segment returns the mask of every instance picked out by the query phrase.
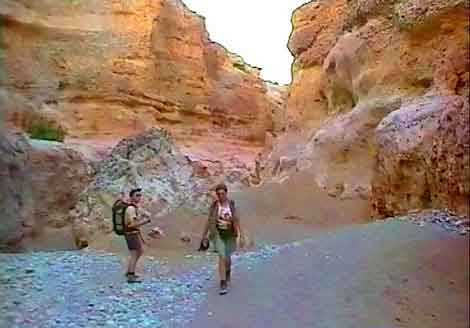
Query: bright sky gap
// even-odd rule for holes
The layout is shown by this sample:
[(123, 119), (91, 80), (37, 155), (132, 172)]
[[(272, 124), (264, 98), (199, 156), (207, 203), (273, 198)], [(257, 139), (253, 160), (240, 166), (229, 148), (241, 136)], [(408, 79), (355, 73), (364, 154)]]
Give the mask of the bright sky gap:
[(288, 38), (292, 29), (291, 20), (292, 12), (298, 7), (307, 2), (306, 0), (222, 0), (182, 0), (190, 9), (205, 17), (207, 29), (212, 40), (221, 44), (230, 51), (242, 56), (246, 63), (263, 69), (260, 76), (264, 79), (283, 84), (291, 83), (291, 73), (290, 69), (293, 59), (287, 47)]

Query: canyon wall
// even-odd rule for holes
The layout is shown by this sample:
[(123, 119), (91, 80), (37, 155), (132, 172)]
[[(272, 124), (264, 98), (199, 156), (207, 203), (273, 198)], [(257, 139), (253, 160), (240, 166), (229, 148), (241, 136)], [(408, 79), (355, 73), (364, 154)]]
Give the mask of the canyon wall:
[(117, 139), (140, 132), (147, 128), (155, 126), (168, 128), (179, 139), (224, 137), (226, 141), (241, 140), (263, 143), (266, 131), (275, 130), (274, 114), (282, 105), (269, 95), (270, 86), (259, 78), (259, 70), (244, 63), (242, 59), (209, 39), (203, 18), (192, 12), (179, 0), (94, 1), (4, 1), (0, 7), (1, 26), (2, 72), (1, 87), (24, 96), (40, 111), (53, 116), (65, 127), (70, 138), (112, 138)]
[(271, 152), (264, 157), (264, 175), (283, 175), (279, 171), (306, 170), (313, 172), (316, 182), (333, 197), (369, 199), (374, 207), (374, 216), (387, 216), (399, 214), (415, 208), (447, 207), (463, 215), (469, 215), (470, 178), (469, 155), (470, 140), (469, 129), (469, 7), (466, 1), (428, 1), (325, 0), (310, 2), (296, 10), (292, 18), (293, 29), (288, 46), (295, 58), (292, 68), (293, 80), (287, 102), (287, 133), (275, 141)]
[[(286, 88), (261, 80), (259, 69), (246, 64), (242, 58), (210, 40), (202, 17), (191, 11), (180, 0), (66, 0), (17, 1), (5, 0), (0, 5), (0, 99), (6, 130), (2, 132), (2, 186), (2, 204), (17, 214), (23, 206), (25, 214), (12, 217), (11, 227), (0, 239), (10, 244), (22, 239), (20, 226), (61, 226), (72, 219), (68, 213), (89, 189), (84, 181), (90, 181), (120, 139), (140, 135), (153, 128), (164, 128), (171, 134), (185, 162), (185, 170), (204, 175), (212, 183), (226, 179), (232, 184), (251, 184), (254, 159), (264, 146), (266, 137), (276, 134), (282, 127)], [(66, 132), (64, 144), (32, 141), (14, 133), (27, 130), (36, 122), (51, 122)], [(31, 197), (19, 190), (35, 188), (30, 176), (40, 180), (37, 186), (58, 191), (46, 193), (48, 200)], [(78, 168), (62, 169), (76, 160)], [(13, 162), (18, 162), (19, 170), (11, 169)], [(25, 187), (21, 186), (20, 179), (25, 180)], [(64, 196), (73, 202), (63, 202)]]
[[(2, 118), (0, 171), (2, 204), (9, 218), (0, 232), (2, 243), (12, 245), (41, 232), (41, 227), (68, 228), (73, 220), (77, 245), (89, 243), (96, 231), (109, 232), (109, 204), (122, 190), (140, 184), (149, 188), (147, 208), (163, 214), (183, 204), (203, 212), (208, 200), (206, 191), (218, 181), (225, 180), (237, 188), (273, 179), (281, 183), (294, 172), (304, 171), (329, 197), (371, 203), (373, 218), (395, 215), (415, 209), (434, 207), (449, 208), (463, 215), (469, 215), (470, 178), (469, 65), (469, 4), (461, 0), (325, 0), (308, 2), (293, 13), (293, 27), (288, 46), (294, 57), (292, 67), (293, 81), (289, 87), (272, 84), (259, 79), (260, 70), (245, 63), (243, 59), (210, 40), (203, 19), (178, 0), (67, 0), (16, 1), (4, 0), (0, 6), (0, 101)], [(33, 141), (18, 133), (29, 129), (32, 122), (52, 122), (66, 132), (64, 143)]]

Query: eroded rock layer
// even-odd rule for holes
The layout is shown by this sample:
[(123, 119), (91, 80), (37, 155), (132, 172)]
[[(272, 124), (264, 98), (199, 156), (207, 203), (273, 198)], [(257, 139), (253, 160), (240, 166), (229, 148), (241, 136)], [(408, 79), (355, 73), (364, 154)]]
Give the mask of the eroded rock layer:
[[(293, 29), (288, 46), (294, 56), (293, 79), (287, 102), (287, 133), (276, 140), (264, 159), (265, 175), (280, 174), (282, 163), (292, 162), (291, 169), (313, 171), (316, 182), (334, 197), (370, 199), (378, 216), (393, 215), (417, 208), (448, 207), (465, 215), (469, 214), (470, 181), (469, 176), (469, 114), (468, 107), (469, 85), (469, 7), (466, 1), (421, 1), (324, 0), (308, 2), (293, 14)], [(294, 139), (296, 147), (290, 146)]]

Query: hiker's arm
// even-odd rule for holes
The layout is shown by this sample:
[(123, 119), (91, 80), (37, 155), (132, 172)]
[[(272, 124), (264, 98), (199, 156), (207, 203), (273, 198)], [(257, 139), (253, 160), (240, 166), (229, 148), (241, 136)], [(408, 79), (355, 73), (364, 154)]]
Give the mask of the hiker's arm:
[(151, 222), (150, 215), (150, 213), (146, 211), (141, 210), (140, 209), (139, 214), (134, 220), (135, 227), (138, 228), (142, 226)]
[(132, 218), (134, 219), (130, 222), (128, 222), (126, 226), (131, 229), (137, 228), (141, 225), (138, 225), (139, 221), (138, 223), (137, 218)]
[(139, 209), (139, 216), (138, 225), (139, 227), (143, 225), (147, 224), (151, 222), (151, 214), (150, 212), (145, 210), (146, 209)]
[(151, 222), (151, 219), (149, 218), (145, 218), (147, 219), (143, 219), (136, 222), (134, 227), (136, 227), (137, 228), (142, 226)]
[(151, 217), (151, 213), (148, 211), (142, 208), (140, 208), (139, 211), (139, 216), (142, 218), (149, 218)]
[(138, 228), (141, 226), (150, 222), (150, 219), (139, 220), (135, 208), (130, 206), (126, 211), (126, 216), (129, 215), (129, 219), (127, 223), (127, 227), (133, 229)]
[(234, 221), (234, 225), (237, 237), (242, 237), (242, 231), (239, 219), (238, 220), (238, 216)]
[(235, 230), (238, 237), (239, 237), (243, 234), (242, 233), (239, 216), (238, 217), (238, 212), (234, 205), (233, 210), (233, 221)]
[(212, 217), (213, 213), (214, 210), (216, 205), (215, 201), (214, 201), (209, 208), (209, 213), (207, 219), (205, 223), (203, 232), (202, 236), (202, 240), (203, 239), (207, 238), (208, 233), (210, 229), (210, 221)]
[(240, 217), (238, 213), (238, 211), (235, 205), (234, 204), (233, 208), (234, 228), (236, 233), (237, 247), (243, 248), (246, 247), (246, 237), (242, 229), (240, 221)]
[(138, 229), (142, 226), (147, 224), (151, 222), (151, 220), (150, 219), (140, 220), (134, 219), (134, 221), (130, 224), (127, 225), (127, 228), (134, 229)]
[(241, 227), (239, 218), (238, 216), (234, 216), (234, 227), (236, 235), (236, 242), (237, 248), (243, 249), (246, 245), (246, 241), (245, 236), (243, 232)]

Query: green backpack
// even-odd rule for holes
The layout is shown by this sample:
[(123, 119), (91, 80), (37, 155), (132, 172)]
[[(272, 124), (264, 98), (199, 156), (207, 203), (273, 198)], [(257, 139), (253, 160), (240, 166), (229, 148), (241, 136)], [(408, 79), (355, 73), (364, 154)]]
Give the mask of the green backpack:
[(130, 206), (134, 206), (121, 200), (117, 200), (112, 207), (112, 216), (113, 228), (114, 232), (118, 235), (124, 235), (126, 231), (125, 215), (126, 209)]

